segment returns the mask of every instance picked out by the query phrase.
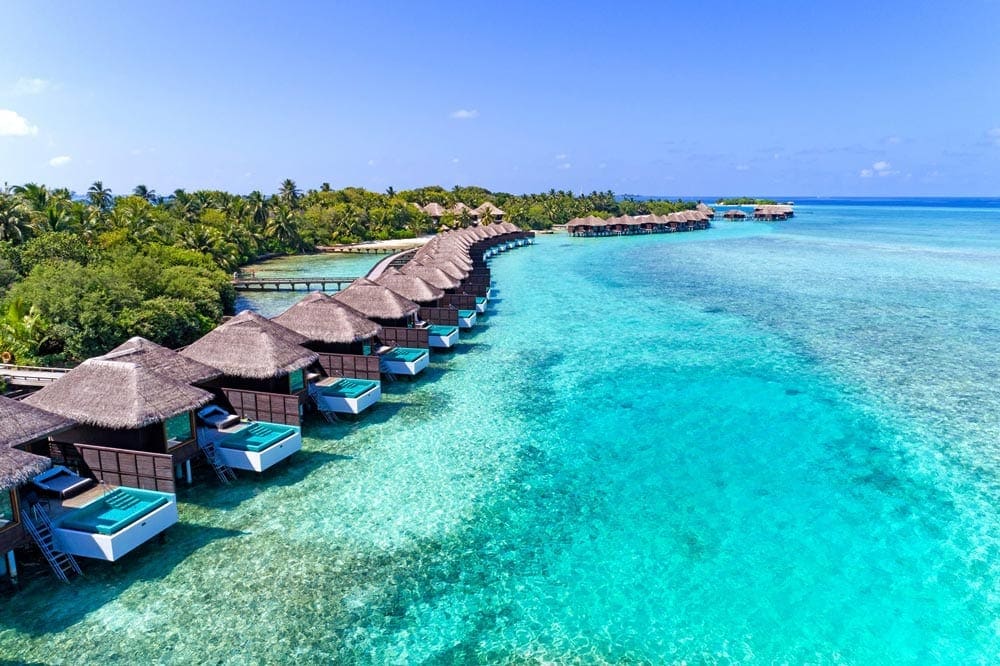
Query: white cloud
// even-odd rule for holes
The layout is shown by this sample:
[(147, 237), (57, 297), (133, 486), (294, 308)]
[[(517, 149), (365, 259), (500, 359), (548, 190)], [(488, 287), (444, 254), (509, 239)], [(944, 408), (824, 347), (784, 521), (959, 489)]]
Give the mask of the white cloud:
[(557, 168), (563, 170), (569, 169), (573, 166), (570, 163), (566, 162), (559, 164)]
[(460, 161), (460, 159), (456, 157), (451, 160), (451, 162), (454, 164), (458, 164)]
[(20, 78), (14, 86), (12, 92), (16, 95), (37, 95), (45, 92), (52, 88), (51, 82), (47, 80), (39, 78)]
[(991, 129), (987, 131), (987, 136), (990, 141), (996, 146), (1000, 147), (1000, 127), (996, 127)]
[(21, 136), (36, 135), (38, 132), (38, 127), (30, 124), (28, 120), (21, 116), (15, 111), (7, 109), (0, 109), (0, 136)]
[(474, 109), (469, 110), (465, 109), (460, 109), (452, 112), (450, 115), (451, 119), (466, 120), (478, 118), (479, 114), (478, 110)]
[(860, 171), (859, 176), (863, 178), (870, 178), (874, 176), (884, 177), (900, 173), (892, 168), (891, 164), (887, 161), (881, 160), (873, 163), (870, 168), (865, 168)]
[(372, 159), (369, 159), (367, 163), (369, 167), (377, 165), (376, 164), (376, 160)]
[(62, 155), (51, 158), (48, 162), (50, 166), (55, 167), (61, 167), (66, 165), (71, 162), (71, 157), (67, 155)]
[(738, 171), (747, 171), (750, 169), (749, 165), (743, 164), (739, 164), (734, 167)]
[(568, 155), (564, 153), (561, 153), (554, 156), (554, 159), (558, 161), (564, 161), (567, 159)]

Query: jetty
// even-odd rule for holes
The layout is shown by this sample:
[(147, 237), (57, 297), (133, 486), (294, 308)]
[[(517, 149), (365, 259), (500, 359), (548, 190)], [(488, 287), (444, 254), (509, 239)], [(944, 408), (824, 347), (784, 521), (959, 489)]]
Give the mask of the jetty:
[(11, 385), (20, 386), (40, 387), (48, 385), (64, 376), (70, 370), (59, 368), (15, 365), (11, 364), (0, 364), (0, 379)]
[(288, 291), (312, 291), (316, 289), (323, 291), (330, 291), (330, 285), (334, 285), (339, 292), (345, 285), (352, 283), (358, 277), (285, 277), (263, 278), (237, 276), (231, 281), (236, 290), (247, 291), (283, 290)]

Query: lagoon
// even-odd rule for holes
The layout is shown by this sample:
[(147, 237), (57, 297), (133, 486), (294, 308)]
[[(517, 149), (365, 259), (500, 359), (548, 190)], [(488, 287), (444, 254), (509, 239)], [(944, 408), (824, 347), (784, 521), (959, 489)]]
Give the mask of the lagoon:
[[(536, 245), (503, 254), (492, 262), (497, 295), (482, 323), (452, 353), (436, 354), (419, 381), (385, 384), (383, 402), (357, 423), (309, 423), (300, 453), (258, 479), (246, 474), (232, 487), (219, 488), (209, 480), (179, 493), (181, 523), (114, 566), (87, 562), (86, 577), (64, 587), (38, 575), (16, 596), (0, 599), (0, 658), (52, 662), (108, 661), (368, 663), (550, 661), (616, 662), (990, 663), (1000, 652), (1000, 292), (1000, 210), (987, 207), (910, 205), (905, 202), (799, 205), (794, 220), (777, 224), (718, 222), (706, 232), (615, 238), (537, 237)], [(350, 275), (342, 257), (273, 261), (274, 269)], [(264, 314), (275, 314), (303, 294), (244, 295)]]

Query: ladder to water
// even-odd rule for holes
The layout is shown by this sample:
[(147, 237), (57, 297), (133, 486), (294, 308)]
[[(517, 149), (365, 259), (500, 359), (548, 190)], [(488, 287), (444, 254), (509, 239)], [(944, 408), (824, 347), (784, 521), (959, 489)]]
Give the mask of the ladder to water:
[(45, 510), (36, 504), (22, 515), (22, 521), (27, 531), (41, 551), (43, 555), (57, 577), (63, 582), (68, 583), (70, 574), (83, 575), (81, 570), (73, 555), (58, 550), (55, 546), (51, 520)]
[(218, 478), (223, 484), (227, 485), (236, 480), (236, 475), (232, 468), (221, 462), (218, 458), (215, 444), (210, 440), (206, 438), (198, 441), (199, 447), (212, 467)]
[(310, 394), (309, 397), (316, 409), (324, 418), (329, 423), (335, 423), (340, 422), (340, 420), (336, 413), (322, 408), (318, 399), (314, 394)]
[(379, 361), (380, 365), (380, 373), (385, 376), (388, 381), (392, 382), (396, 381), (397, 377), (389, 370), (385, 361), (381, 357)]

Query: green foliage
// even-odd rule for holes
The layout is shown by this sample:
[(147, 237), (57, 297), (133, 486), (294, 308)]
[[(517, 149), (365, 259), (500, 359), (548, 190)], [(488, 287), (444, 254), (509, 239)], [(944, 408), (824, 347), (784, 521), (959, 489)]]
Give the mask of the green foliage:
[(716, 203), (720, 205), (772, 205), (778, 203), (774, 200), (748, 197), (728, 197), (724, 198), (720, 198)]
[(41, 235), (31, 239), (20, 248), (20, 270), (27, 275), (36, 266), (48, 260), (57, 259), (72, 261), (85, 265), (90, 262), (94, 255), (93, 249), (80, 242), (78, 235), (68, 232), (54, 232)]
[[(140, 184), (129, 194), (117, 197), (98, 180), (79, 199), (67, 191), (33, 183), (0, 189), (0, 333), (0, 346), (26, 362), (71, 362), (102, 353), (134, 334), (171, 346), (185, 345), (215, 325), (236, 304), (231, 272), (265, 254), (312, 251), (318, 246), (382, 239), (409, 238), (436, 231), (436, 223), (419, 207), (435, 201), (447, 210), (460, 202), (474, 208), (488, 201), (505, 211), (505, 219), (525, 228), (544, 229), (580, 216), (662, 213), (694, 206), (690, 204), (617, 199), (611, 191), (577, 195), (562, 191), (516, 195), (471, 186), (448, 189), (436, 186), (400, 191), (373, 192), (353, 186), (334, 191), (326, 182), (317, 190), (303, 191), (289, 178), (270, 196), (256, 191), (244, 196), (214, 190), (176, 191), (165, 197)], [(450, 227), (467, 226), (475, 221), (469, 212), (448, 212), (440, 221)]]

